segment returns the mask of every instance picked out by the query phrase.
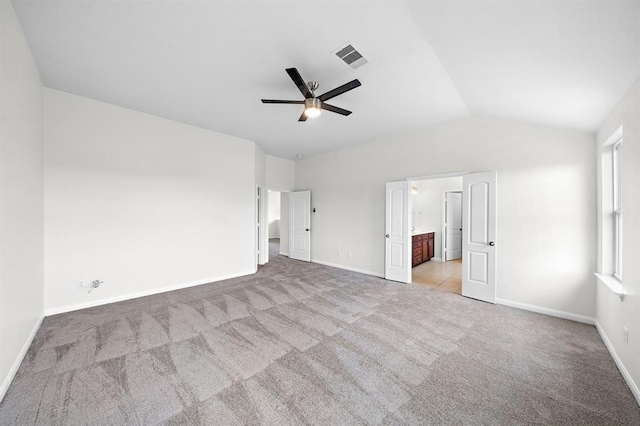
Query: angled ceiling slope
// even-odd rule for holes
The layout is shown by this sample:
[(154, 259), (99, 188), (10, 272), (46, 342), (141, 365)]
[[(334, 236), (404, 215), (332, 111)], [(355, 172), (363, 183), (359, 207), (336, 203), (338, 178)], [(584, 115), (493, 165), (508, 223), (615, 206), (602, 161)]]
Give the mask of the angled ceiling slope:
[[(45, 86), (255, 141), (269, 154), (292, 159), (298, 154), (311, 155), (474, 113), (594, 130), (640, 73), (639, 0), (487, 1), (299, 1), (200, 1), (138, 2), (102, 0), (12, 0)], [(329, 113), (300, 124), (297, 104), (275, 108), (260, 103), (260, 98), (294, 99), (298, 94), (284, 70), (295, 66), (305, 79), (320, 82), (319, 93), (357, 78), (363, 86), (340, 97), (340, 106), (355, 112), (347, 117)], [(370, 62), (354, 70), (342, 63), (332, 52), (351, 41)]]
[(640, 75), (640, 0), (522, 0), (506, 1), (484, 0), (475, 1), (445, 0), (432, 1), (406, 0), (405, 4), (417, 25), (434, 50), (445, 69), (473, 114), (505, 117), (591, 131), (596, 130), (610, 111)]

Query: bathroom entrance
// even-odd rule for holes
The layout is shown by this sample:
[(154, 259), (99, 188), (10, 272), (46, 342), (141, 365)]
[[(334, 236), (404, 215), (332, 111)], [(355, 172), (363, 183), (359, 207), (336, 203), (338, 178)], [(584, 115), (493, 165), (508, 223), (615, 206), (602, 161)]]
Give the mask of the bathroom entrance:
[(462, 238), (462, 176), (417, 180), (411, 182), (412, 209), (411, 213), (412, 245), (412, 282), (452, 293), (461, 294), (462, 284), (462, 252), (461, 248)]

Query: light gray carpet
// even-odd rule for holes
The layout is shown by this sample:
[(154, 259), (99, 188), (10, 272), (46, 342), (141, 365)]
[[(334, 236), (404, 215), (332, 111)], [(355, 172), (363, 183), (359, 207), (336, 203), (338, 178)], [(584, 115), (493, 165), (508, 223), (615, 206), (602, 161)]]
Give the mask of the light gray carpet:
[(415, 285), (402, 285), (377, 278), (276, 256), (255, 275), (46, 318), (4, 400), (0, 405), (1, 425), (116, 424), (221, 424), (312, 424), (329, 425), (352, 424), (640, 424), (640, 410), (594, 327), (477, 301)]

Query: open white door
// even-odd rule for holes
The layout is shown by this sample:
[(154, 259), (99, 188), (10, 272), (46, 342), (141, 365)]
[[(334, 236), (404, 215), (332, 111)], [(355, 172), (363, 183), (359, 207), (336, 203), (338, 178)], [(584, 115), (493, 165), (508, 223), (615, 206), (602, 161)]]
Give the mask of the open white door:
[(266, 198), (264, 188), (261, 186), (257, 185), (256, 196), (256, 209), (257, 207), (256, 216), (256, 247), (257, 265), (265, 265), (268, 261), (268, 228), (265, 223), (269, 222), (265, 218)]
[(447, 191), (445, 194), (445, 252), (444, 260), (448, 261), (462, 258), (462, 193), (458, 192)]
[(311, 196), (310, 191), (297, 191), (290, 193), (289, 198), (290, 209), (289, 257), (296, 260), (310, 261), (310, 199)]
[(408, 181), (400, 181), (386, 183), (386, 224), (385, 247), (385, 279), (409, 283), (411, 282), (411, 237), (409, 217), (411, 211), (410, 200), (410, 189), (411, 183)]
[(492, 303), (496, 302), (496, 249), (495, 245), (497, 220), (496, 216), (497, 204), (496, 194), (497, 176), (496, 171), (463, 175), (463, 236), (463, 248), (462, 295), (468, 297)]

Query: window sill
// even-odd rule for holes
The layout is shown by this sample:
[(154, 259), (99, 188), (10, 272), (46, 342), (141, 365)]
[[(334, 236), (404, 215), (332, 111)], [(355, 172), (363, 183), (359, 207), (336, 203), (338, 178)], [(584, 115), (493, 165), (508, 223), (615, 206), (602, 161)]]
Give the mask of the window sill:
[(623, 302), (624, 296), (624, 291), (621, 282), (617, 279), (612, 276), (595, 273), (595, 275), (602, 284), (603, 284), (610, 290)]

